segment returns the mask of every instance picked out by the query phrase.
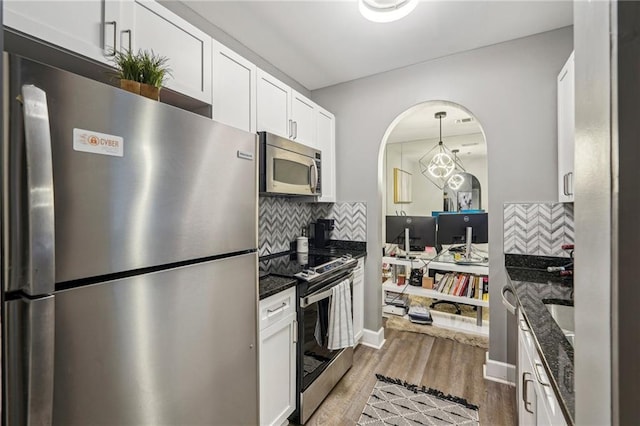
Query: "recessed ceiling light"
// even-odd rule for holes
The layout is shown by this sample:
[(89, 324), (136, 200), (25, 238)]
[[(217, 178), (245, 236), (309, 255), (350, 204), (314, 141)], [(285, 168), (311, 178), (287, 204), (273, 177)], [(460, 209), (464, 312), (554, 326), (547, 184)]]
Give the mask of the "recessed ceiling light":
[(396, 21), (408, 15), (417, 6), (418, 0), (358, 0), (360, 13), (367, 19), (373, 22), (377, 22), (382, 23)]

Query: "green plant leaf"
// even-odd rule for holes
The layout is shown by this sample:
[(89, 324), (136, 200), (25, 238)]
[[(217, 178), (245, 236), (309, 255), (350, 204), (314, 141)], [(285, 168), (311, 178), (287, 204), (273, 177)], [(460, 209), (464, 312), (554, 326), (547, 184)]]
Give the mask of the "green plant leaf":
[(133, 54), (130, 50), (125, 51), (114, 51), (113, 63), (117, 69), (116, 74), (118, 78), (131, 80), (151, 85), (157, 87), (161, 87), (165, 82), (167, 77), (171, 75), (171, 71), (167, 64), (168, 58), (157, 54), (153, 51), (139, 50), (137, 54)]

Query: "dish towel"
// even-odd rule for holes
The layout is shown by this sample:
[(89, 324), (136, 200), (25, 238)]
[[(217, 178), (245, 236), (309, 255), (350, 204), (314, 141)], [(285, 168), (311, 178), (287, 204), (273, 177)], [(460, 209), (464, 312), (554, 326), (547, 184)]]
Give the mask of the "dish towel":
[(332, 288), (332, 296), (329, 309), (328, 340), (328, 350), (334, 350), (354, 346), (354, 337), (351, 298), (350, 283), (349, 279), (346, 279)]

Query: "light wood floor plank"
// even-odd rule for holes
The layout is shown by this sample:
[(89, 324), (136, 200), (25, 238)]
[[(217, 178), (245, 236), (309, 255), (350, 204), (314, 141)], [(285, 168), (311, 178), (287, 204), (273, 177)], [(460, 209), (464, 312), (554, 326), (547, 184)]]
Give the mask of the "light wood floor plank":
[(377, 350), (361, 345), (356, 348), (354, 355), (354, 364), (306, 424), (316, 426), (355, 425), (376, 381), (375, 373), (438, 389), (443, 392), (462, 397), (480, 406), (480, 423), (487, 426), (500, 425), (510, 426), (517, 424), (515, 388), (483, 379), (482, 368), (485, 358), (485, 349), (466, 345), (449, 339), (437, 338), (422, 334), (385, 329), (386, 343), (382, 349)]

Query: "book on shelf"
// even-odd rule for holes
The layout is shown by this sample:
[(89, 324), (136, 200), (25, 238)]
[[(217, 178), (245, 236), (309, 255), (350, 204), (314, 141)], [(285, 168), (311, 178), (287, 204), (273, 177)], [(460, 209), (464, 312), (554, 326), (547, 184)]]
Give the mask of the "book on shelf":
[(488, 300), (488, 277), (467, 273), (449, 272), (444, 274), (436, 273), (434, 277), (435, 279), (434, 290), (442, 293), (460, 297), (475, 298), (481, 300)]

